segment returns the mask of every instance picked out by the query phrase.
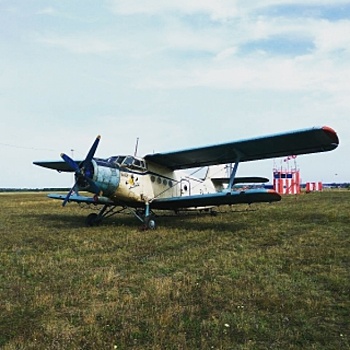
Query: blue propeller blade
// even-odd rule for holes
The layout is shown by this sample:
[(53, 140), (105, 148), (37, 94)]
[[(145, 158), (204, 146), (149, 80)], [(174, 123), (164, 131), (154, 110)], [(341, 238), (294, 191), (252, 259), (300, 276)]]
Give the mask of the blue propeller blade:
[(70, 198), (72, 194), (75, 189), (76, 185), (76, 182), (71, 189), (65, 198), (62, 204), (63, 208), (66, 205)]
[(73, 170), (77, 173), (80, 173), (80, 169), (78, 164), (72, 159), (67, 155), (63, 153), (62, 152), (61, 157), (71, 168)]
[(63, 153), (61, 154), (61, 158), (66, 162), (75, 173), (76, 177), (76, 182), (70, 190), (64, 200), (62, 205), (65, 206), (69, 200), (72, 194), (76, 189), (79, 180), (82, 176), (88, 182), (90, 187), (90, 191), (96, 194), (100, 194), (100, 189), (92, 179), (88, 176), (86, 176), (85, 171), (88, 167), (92, 160), (97, 149), (101, 137), (102, 136), (98, 135), (92, 146), (89, 151), (84, 161), (79, 165), (71, 158), (67, 155)]
[(87, 155), (84, 161), (83, 162), (83, 166), (84, 166), (89, 163), (90, 163), (93, 158), (98, 146), (99, 142), (102, 136), (98, 135), (92, 146)]

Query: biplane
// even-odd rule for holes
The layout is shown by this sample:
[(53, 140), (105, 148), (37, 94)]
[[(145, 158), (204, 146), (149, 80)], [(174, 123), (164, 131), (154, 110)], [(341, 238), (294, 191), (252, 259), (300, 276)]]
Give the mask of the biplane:
[[(170, 152), (149, 154), (141, 158), (134, 155), (118, 155), (99, 159), (95, 155), (100, 139), (98, 135), (84, 159), (76, 161), (62, 152), (60, 161), (35, 161), (33, 164), (62, 172), (74, 172), (75, 183), (67, 194), (49, 194), (48, 198), (63, 200), (63, 207), (69, 202), (84, 203), (97, 206), (98, 212), (89, 214), (85, 223), (90, 226), (98, 225), (105, 218), (124, 211), (129, 211), (142, 222), (145, 228), (154, 229), (156, 225), (154, 210), (169, 210), (174, 211), (211, 208), (223, 205), (231, 205), (243, 203), (268, 202), (280, 201), (281, 196), (273, 190), (262, 188), (235, 189), (235, 183), (265, 182), (269, 179), (258, 177), (237, 177), (238, 166), (244, 162), (295, 155), (307, 154), (334, 150), (340, 144), (337, 134), (332, 128), (324, 126), (225, 143)], [(209, 171), (213, 166), (231, 164), (230, 172), (227, 177), (216, 177)], [(185, 169), (208, 167), (207, 175), (203, 178), (182, 174)], [(92, 195), (81, 195), (83, 191)]]

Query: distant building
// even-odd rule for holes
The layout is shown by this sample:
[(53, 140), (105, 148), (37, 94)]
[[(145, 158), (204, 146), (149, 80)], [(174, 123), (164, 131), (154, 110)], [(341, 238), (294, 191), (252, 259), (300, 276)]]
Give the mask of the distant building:
[(300, 182), (300, 171), (295, 169), (293, 170), (280, 170), (274, 169), (273, 176), (273, 189), (280, 194), (300, 194), (301, 183)]
[(318, 192), (323, 190), (323, 186), (322, 182), (307, 182), (305, 186), (305, 189), (307, 193), (312, 192)]

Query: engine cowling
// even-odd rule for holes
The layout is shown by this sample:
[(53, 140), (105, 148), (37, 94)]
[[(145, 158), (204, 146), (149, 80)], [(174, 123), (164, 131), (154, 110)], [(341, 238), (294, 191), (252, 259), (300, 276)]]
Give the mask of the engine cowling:
[(112, 196), (116, 191), (119, 185), (120, 181), (120, 172), (118, 166), (112, 166), (109, 164), (99, 163), (92, 159), (90, 163), (85, 165), (84, 174), (76, 174), (76, 183), (79, 190), (83, 190), (91, 192), (97, 194), (91, 186), (91, 181), (89, 182), (90, 178), (98, 188), (100, 194), (106, 197)]
[(102, 195), (108, 197), (113, 195), (116, 191), (119, 185), (120, 181), (120, 173), (119, 168), (116, 167), (106, 166), (99, 164), (94, 160), (92, 160), (93, 170), (92, 179), (100, 189), (102, 193)]

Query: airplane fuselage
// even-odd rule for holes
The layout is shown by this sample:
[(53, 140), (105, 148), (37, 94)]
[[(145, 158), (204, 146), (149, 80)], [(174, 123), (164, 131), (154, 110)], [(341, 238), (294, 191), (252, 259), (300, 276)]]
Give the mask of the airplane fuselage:
[[(215, 192), (215, 188), (211, 182), (183, 174), (150, 162), (147, 163), (144, 159), (131, 156), (117, 156), (106, 159), (102, 159), (96, 158), (92, 160), (93, 169), (89, 175), (101, 190), (101, 195), (110, 199), (116, 202), (123, 202), (131, 206), (138, 206), (157, 198), (164, 198), (197, 195)], [(89, 190), (88, 185), (85, 189), (82, 185), (81, 189)]]

